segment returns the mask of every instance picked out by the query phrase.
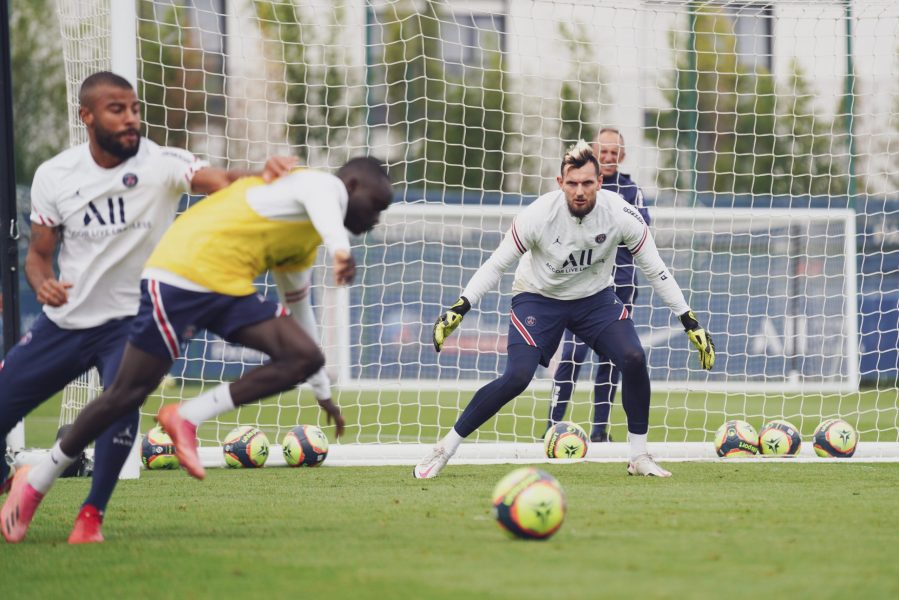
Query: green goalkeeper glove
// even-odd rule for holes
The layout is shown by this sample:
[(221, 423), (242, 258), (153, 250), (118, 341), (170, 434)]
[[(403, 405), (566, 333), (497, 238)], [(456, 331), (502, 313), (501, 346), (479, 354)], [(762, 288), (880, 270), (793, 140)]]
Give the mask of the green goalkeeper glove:
[(470, 302), (464, 297), (460, 297), (457, 301), (438, 318), (433, 329), (433, 342), (436, 352), (440, 352), (445, 341), (454, 330), (460, 325), (465, 314), (470, 310), (471, 306)]
[(706, 370), (711, 370), (715, 361), (715, 346), (709, 334), (703, 329), (691, 310), (679, 316), (682, 323), (690, 340), (697, 349), (699, 353), (699, 357), (702, 368)]

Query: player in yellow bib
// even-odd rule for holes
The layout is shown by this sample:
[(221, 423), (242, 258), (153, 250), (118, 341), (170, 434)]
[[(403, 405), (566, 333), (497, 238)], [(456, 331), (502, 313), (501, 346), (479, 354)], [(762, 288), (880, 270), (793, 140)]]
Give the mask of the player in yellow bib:
[[(356, 272), (347, 231), (359, 235), (372, 229), (392, 199), (392, 184), (380, 160), (366, 157), (351, 159), (333, 175), (313, 170), (299, 170), (266, 185), (260, 178), (243, 178), (186, 211), (164, 235), (148, 261), (143, 274), (141, 303), (114, 383), (82, 411), (67, 434), (55, 444), (48, 456), (28, 472), (26, 481), (14, 486), (0, 514), (3, 536), (13, 543), (23, 539), (37, 506), (66, 467), (116, 419), (142, 405), (180, 354), (182, 340), (198, 329), (207, 329), (228, 341), (257, 350), (270, 357), (270, 362), (182, 404), (164, 406), (157, 418), (173, 440), (182, 467), (199, 480), (206, 474), (196, 452), (196, 429), (200, 423), (236, 407), (288, 390), (307, 380), (340, 436), (344, 426), (343, 416), (330, 399), (330, 384), (324, 371), (325, 359), (316, 341), (315, 322), (309, 299), (310, 271), (318, 246), (324, 244), (332, 260), (337, 285), (351, 284)], [(283, 304), (257, 296), (252, 281), (267, 270), (272, 270)]]
[[(252, 282), (258, 275), (268, 270), (290, 272), (310, 269), (322, 239), (304, 205), (295, 201), (294, 188), (303, 189), (314, 209), (319, 197), (340, 196), (340, 183), (337, 178), (320, 172), (300, 170), (287, 177), (277, 185), (267, 186), (261, 178), (249, 177), (242, 179), (194, 207), (174, 224), (148, 260), (145, 272), (161, 270), (177, 275), (216, 293), (236, 296), (256, 293)], [(342, 220), (321, 210), (323, 218), (331, 217), (324, 227), (329, 230), (343, 231)], [(348, 250), (347, 246), (333, 250)]]

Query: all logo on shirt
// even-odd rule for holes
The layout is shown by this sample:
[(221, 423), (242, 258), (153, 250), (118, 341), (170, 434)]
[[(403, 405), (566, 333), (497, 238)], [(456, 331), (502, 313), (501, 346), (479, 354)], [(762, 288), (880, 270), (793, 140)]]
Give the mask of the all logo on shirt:
[(606, 234), (602, 233), (598, 234), (595, 238), (596, 243), (598, 244), (602, 244), (607, 238)]
[(122, 183), (127, 188), (132, 188), (136, 186), (138, 182), (138, 177), (136, 174), (129, 172), (124, 175), (122, 179)]
[(586, 267), (592, 265), (592, 260), (593, 248), (585, 250), (581, 250), (579, 254), (571, 253), (564, 263), (561, 265), (560, 269), (565, 269), (569, 267)]
[(92, 201), (89, 202), (83, 218), (83, 223), (86, 226), (95, 220), (99, 225), (115, 225), (118, 218), (118, 224), (123, 224), (126, 222), (125, 213), (125, 205), (123, 197), (118, 197), (117, 200), (111, 197), (107, 199), (107, 206), (103, 207), (101, 202), (99, 207)]

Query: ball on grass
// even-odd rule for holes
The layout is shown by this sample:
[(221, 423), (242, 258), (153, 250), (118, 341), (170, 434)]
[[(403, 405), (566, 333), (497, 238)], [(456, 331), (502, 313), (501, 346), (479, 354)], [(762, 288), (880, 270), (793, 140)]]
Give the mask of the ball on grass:
[(233, 468), (258, 468), (264, 466), (269, 454), (269, 440), (261, 430), (251, 426), (239, 426), (230, 432), (223, 442), (223, 451), (226, 465)]
[(847, 458), (853, 456), (857, 448), (858, 436), (854, 427), (844, 420), (840, 419), (828, 419), (819, 424), (815, 431), (813, 444), (816, 454), (820, 457), (826, 457)]
[(179, 468), (179, 463), (172, 440), (162, 427), (156, 426), (149, 430), (143, 439), (141, 446), (141, 457), (143, 465), (148, 469), (153, 470), (169, 470)]
[(286, 434), (282, 442), (282, 452), (287, 465), (292, 467), (309, 466), (315, 467), (323, 463), (328, 454), (329, 445), (327, 437), (319, 427), (311, 425), (298, 425)]
[(557, 480), (547, 472), (534, 468), (521, 468), (513, 471), (504, 477), (495, 487), (492, 498), (494, 514), (500, 526), (514, 536), (524, 539), (548, 539), (562, 526), (566, 512), (566, 504), (564, 494)]
[(715, 436), (715, 448), (718, 456), (727, 458), (753, 456), (759, 454), (759, 436), (755, 429), (747, 422), (740, 420), (729, 420), (718, 429)]
[(584, 429), (575, 423), (562, 421), (555, 424), (548, 429), (544, 437), (544, 449), (547, 457), (559, 459), (572, 459), (581, 458), (586, 455), (589, 444), (589, 439)]
[(785, 420), (775, 420), (766, 424), (759, 433), (759, 439), (760, 451), (762, 455), (783, 456), (794, 456), (798, 454), (801, 444), (801, 436), (797, 428), (789, 422)]

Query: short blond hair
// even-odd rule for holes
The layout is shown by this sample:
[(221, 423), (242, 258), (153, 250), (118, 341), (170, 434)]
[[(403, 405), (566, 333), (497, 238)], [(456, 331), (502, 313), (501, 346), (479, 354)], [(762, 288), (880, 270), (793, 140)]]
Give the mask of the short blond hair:
[(568, 149), (563, 157), (561, 167), (561, 173), (564, 177), (565, 168), (580, 168), (588, 163), (592, 163), (599, 174), (600, 170), (599, 163), (591, 146), (585, 140), (581, 139)]

